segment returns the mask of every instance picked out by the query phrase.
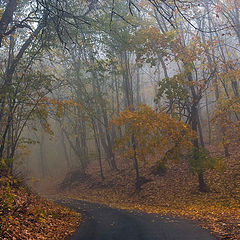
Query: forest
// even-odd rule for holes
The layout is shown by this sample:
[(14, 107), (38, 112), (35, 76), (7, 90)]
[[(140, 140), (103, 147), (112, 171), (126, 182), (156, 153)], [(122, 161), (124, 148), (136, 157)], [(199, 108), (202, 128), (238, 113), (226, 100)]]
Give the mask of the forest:
[[(144, 212), (183, 217), (187, 219), (198, 220), (201, 226), (209, 230), (219, 239), (240, 239), (240, 85), (240, 0), (234, 0), (43, 0), (1, 0), (0, 5), (0, 223), (0, 239), (67, 239), (81, 222), (79, 214), (46, 199), (58, 200), (66, 197), (91, 202), (95, 202), (122, 209), (140, 210)], [(25, 227), (18, 228), (21, 222)]]

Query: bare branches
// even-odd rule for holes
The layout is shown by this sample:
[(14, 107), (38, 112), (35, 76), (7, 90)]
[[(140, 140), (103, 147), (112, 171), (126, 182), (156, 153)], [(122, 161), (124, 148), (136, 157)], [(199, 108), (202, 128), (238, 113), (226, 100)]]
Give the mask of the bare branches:
[(138, 12), (140, 12), (140, 10), (136, 4), (131, 0), (128, 0), (129, 12), (130, 10), (131, 15), (133, 15), (133, 12), (132, 7), (135, 7), (133, 8), (137, 9)]

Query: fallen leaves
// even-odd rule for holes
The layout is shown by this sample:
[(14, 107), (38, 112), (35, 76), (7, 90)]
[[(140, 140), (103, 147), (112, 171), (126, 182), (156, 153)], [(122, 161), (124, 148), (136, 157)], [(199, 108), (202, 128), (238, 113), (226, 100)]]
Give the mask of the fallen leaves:
[(74, 232), (79, 223), (80, 217), (77, 213), (67, 208), (57, 205), (50, 201), (45, 200), (32, 193), (24, 187), (20, 185), (11, 184), (13, 179), (5, 177), (6, 178), (1, 178), (0, 187), (0, 239), (4, 240), (7, 239), (57, 239), (65, 239)]
[[(238, 181), (234, 177), (240, 170), (240, 164), (237, 162), (240, 156), (239, 149), (232, 149), (232, 157), (224, 159), (225, 163), (225, 170), (220, 172), (215, 170), (208, 170), (205, 175), (206, 181), (211, 188), (211, 192), (207, 193), (201, 193), (197, 191), (197, 176), (192, 174), (186, 161), (181, 161), (177, 164), (169, 164), (167, 172), (165, 176), (155, 176), (151, 174), (151, 163), (147, 166), (140, 166), (140, 171), (144, 177), (150, 178), (151, 176), (152, 181), (145, 184), (140, 192), (135, 192), (134, 180), (134, 171), (128, 161), (122, 159), (118, 159), (118, 163), (119, 171), (105, 171), (105, 180), (101, 182), (97, 162), (90, 164), (88, 171), (90, 177), (87, 181), (76, 184), (72, 188), (64, 192), (65, 196), (93, 202), (103, 203), (113, 207), (124, 209), (129, 209), (152, 213), (159, 213), (163, 215), (170, 215), (182, 217), (198, 221), (201, 226), (208, 229), (221, 239), (240, 239), (240, 197)], [(213, 152), (220, 154), (217, 148), (209, 150)]]

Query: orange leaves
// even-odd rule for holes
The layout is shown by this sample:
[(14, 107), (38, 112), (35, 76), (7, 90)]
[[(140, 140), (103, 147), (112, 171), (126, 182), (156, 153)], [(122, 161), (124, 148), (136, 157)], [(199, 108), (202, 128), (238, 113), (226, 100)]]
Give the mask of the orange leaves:
[(78, 224), (79, 216), (80, 215), (66, 208), (58, 206), (48, 201), (46, 201), (34, 195), (29, 193), (22, 187), (18, 186), (19, 182), (15, 183), (11, 181), (17, 181), (10, 178), (0, 178), (0, 185), (0, 239), (65, 239), (67, 234), (69, 236), (74, 231)]
[(222, 136), (222, 143), (223, 145), (227, 145), (231, 143), (238, 143), (238, 141), (240, 137), (240, 122), (239, 118), (240, 110), (240, 99), (236, 97), (231, 97), (233, 98), (225, 99), (221, 100), (218, 104), (218, 106), (214, 116), (212, 120), (218, 127), (218, 129), (220, 132)]
[(160, 31), (157, 27), (147, 25), (135, 32), (134, 36), (132, 36), (131, 41), (131, 45), (134, 49), (137, 57), (137, 61), (140, 65), (141, 64), (145, 61), (150, 64), (155, 66), (155, 62), (159, 55), (166, 55), (167, 50), (176, 36), (176, 34), (175, 30), (170, 30), (167, 32), (163, 34)]
[(82, 105), (78, 103), (71, 98), (66, 99), (62, 100), (55, 99), (51, 98), (52, 99), (48, 99), (50, 105), (51, 104), (53, 106), (60, 106), (58, 105), (67, 106), (76, 106), (82, 108)]
[(62, 100), (51, 98), (46, 97), (42, 97), (36, 104), (37, 105), (36, 110), (36, 116), (40, 119), (42, 127), (44, 128), (45, 132), (49, 133), (50, 135), (54, 134), (48, 121), (49, 115), (51, 114), (58, 118), (62, 118), (66, 110), (71, 110), (82, 109), (82, 105), (71, 98), (66, 99)]
[(50, 98), (45, 97), (40, 100), (38, 108), (47, 113), (47, 112), (51, 112), (55, 114), (57, 117), (61, 118), (63, 114), (65, 109), (68, 108), (74, 107), (82, 109), (82, 104), (79, 103), (75, 101), (71, 98), (66, 99), (62, 100), (51, 98)]
[[(145, 178), (151, 178), (154, 180), (142, 186), (142, 190), (137, 194), (132, 194), (135, 190), (132, 182), (134, 175), (130, 165), (123, 159), (118, 159), (119, 172), (106, 171), (104, 181), (101, 180), (98, 173), (98, 165), (97, 161), (91, 163), (88, 167), (88, 171), (91, 176), (88, 181), (80, 183), (71, 190), (65, 193), (79, 199), (106, 204), (115, 207), (125, 209), (137, 209), (145, 212), (158, 213), (164, 215), (173, 215), (196, 220), (203, 226), (209, 229), (221, 238), (239, 239), (239, 225), (240, 215), (239, 200), (240, 196), (239, 187), (239, 180), (235, 182), (234, 177), (235, 173), (239, 173), (239, 148), (236, 147), (232, 158), (226, 159), (226, 170), (223, 172), (214, 171), (205, 171), (206, 182), (211, 186), (212, 191), (208, 193), (200, 193), (196, 191), (197, 178), (190, 173), (188, 164), (182, 161), (178, 164), (168, 164), (166, 175), (160, 177), (151, 175), (150, 172), (151, 167), (154, 163), (154, 159), (150, 158), (150, 167), (146, 166), (140, 162), (140, 171)], [(212, 148), (211, 152), (218, 155), (220, 150)]]
[(220, 65), (223, 70), (219, 73), (218, 74), (219, 79), (224, 82), (231, 81), (236, 81), (240, 79), (240, 69), (239, 67), (233, 68), (233, 66), (231, 65), (233, 65), (231, 61), (230, 61)]
[[(156, 152), (164, 154), (168, 150), (174, 148), (173, 153), (179, 153), (183, 150), (190, 149), (192, 145), (191, 141), (195, 136), (190, 127), (184, 123), (176, 120), (172, 118), (167, 113), (163, 112), (158, 113), (148, 106), (144, 104), (138, 106), (136, 110), (132, 111), (129, 108), (119, 114), (119, 116), (113, 118), (110, 123), (110, 126), (114, 124), (120, 127), (125, 127), (124, 135), (120, 138), (116, 140), (116, 145), (114, 146), (118, 149), (121, 148), (125, 149), (126, 157), (132, 157), (133, 153), (133, 147), (131, 144), (131, 138), (133, 134), (137, 144), (136, 152), (139, 159), (143, 159), (150, 154), (155, 155)], [(175, 160), (177, 157), (175, 155)]]

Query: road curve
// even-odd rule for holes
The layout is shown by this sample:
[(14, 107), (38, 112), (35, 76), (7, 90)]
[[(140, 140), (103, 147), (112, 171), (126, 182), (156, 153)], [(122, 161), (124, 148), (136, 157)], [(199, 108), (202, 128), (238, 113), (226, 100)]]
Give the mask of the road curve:
[(104, 205), (97, 204), (71, 199), (67, 199), (60, 202), (63, 204), (74, 209), (82, 214), (83, 218), (80, 226), (70, 240), (215, 240), (217, 239), (206, 230), (201, 228), (190, 221), (181, 219), (163, 216), (156, 214), (150, 214), (134, 211), (121, 210), (108, 207)]

